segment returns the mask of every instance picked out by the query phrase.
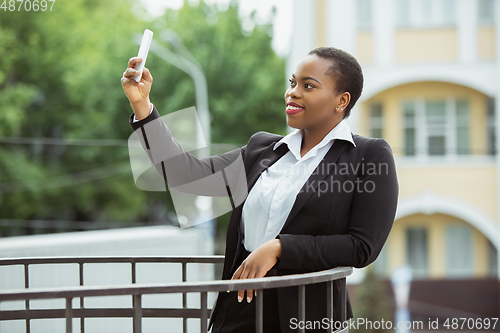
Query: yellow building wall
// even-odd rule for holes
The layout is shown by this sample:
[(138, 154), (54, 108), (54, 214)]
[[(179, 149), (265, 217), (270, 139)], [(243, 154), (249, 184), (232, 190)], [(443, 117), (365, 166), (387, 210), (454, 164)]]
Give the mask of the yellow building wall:
[(457, 60), (457, 32), (455, 28), (440, 28), (438, 29), (402, 29), (397, 31), (395, 35), (395, 58), (397, 62), (405, 63), (412, 62), (418, 62), (453, 61)]
[(489, 240), (478, 230), (474, 228), (473, 239), (473, 246), (474, 250), (473, 257), (474, 269), (474, 273), (473, 277), (483, 277), (488, 276), (489, 272)]
[[(485, 155), (487, 151), (487, 96), (468, 87), (444, 82), (417, 82), (400, 85), (384, 91), (376, 95), (360, 104), (360, 135), (369, 136), (369, 113), (371, 103), (381, 103), (383, 112), (383, 136), (391, 146), (396, 157), (396, 161), (400, 193), (400, 200), (408, 199), (429, 191), (445, 197), (449, 197), (464, 202), (490, 216), (492, 220), (497, 220), (497, 174), (495, 162), (487, 159), (474, 162), (474, 157), (455, 163), (447, 162), (445, 158), (438, 157), (422, 163), (411, 164), (411, 156), (402, 161), (403, 147), (403, 128), (402, 105), (405, 100), (445, 100), (450, 97), (456, 100), (467, 99), (469, 104), (469, 114), (470, 146), (472, 155)], [(396, 221), (389, 237), (387, 248), (387, 267), (390, 273), (395, 267), (406, 263), (406, 229), (410, 226), (421, 226), (429, 229), (429, 259), (429, 278), (446, 278), (446, 226), (458, 223), (467, 223), (457, 218), (441, 214), (426, 215), (416, 214)], [(473, 277), (478, 278), (488, 276), (488, 257), (489, 253), (487, 237), (473, 227)]]
[(482, 155), (486, 154), (488, 146), (487, 137), (487, 96), (473, 89), (460, 85), (444, 82), (428, 81), (430, 82), (419, 82), (404, 84), (384, 91), (367, 100), (360, 104), (360, 135), (369, 136), (369, 113), (371, 104), (381, 102), (383, 107), (383, 136), (392, 147), (395, 156), (402, 156), (404, 144), (403, 134), (402, 103), (406, 100), (413, 100), (422, 98), (426, 100), (438, 99), (443, 100), (449, 97), (456, 99), (465, 99), (469, 101), (470, 133), (470, 147), (472, 155)]
[(447, 278), (446, 269), (446, 230), (448, 226), (455, 225), (467, 225), (473, 230), (472, 235), (472, 251), (473, 269), (472, 278), (483, 278), (488, 277), (489, 271), (488, 263), (489, 259), (488, 240), (482, 233), (465, 222), (455, 217), (443, 214), (434, 214), (430, 215), (418, 214), (405, 217), (395, 221), (387, 242), (387, 253), (388, 273), (392, 272), (396, 267), (407, 263), (406, 231), (408, 227), (422, 227), (426, 229), (428, 233), (428, 262), (429, 273), (428, 278), (433, 279), (440, 279)]
[(479, 60), (486, 61), (491, 60), (495, 60), (495, 50), (496, 46), (495, 39), (495, 27), (479, 27), (477, 33), (477, 56)]
[(357, 59), (360, 63), (364, 64), (368, 64), (373, 62), (373, 35), (371, 31), (360, 31), (357, 35)]
[(498, 195), (496, 187), (497, 178), (496, 167), (492, 162), (491, 165), (464, 165), (462, 166), (458, 163), (438, 166), (429, 165), (425, 166), (406, 166), (397, 168), (397, 172), (400, 192), (399, 199), (402, 200), (416, 196), (424, 192), (431, 190), (435, 193), (440, 195), (457, 199), (477, 208), (489, 216), (492, 220), (496, 220), (497, 214), (497, 201)]
[(326, 9), (326, 5), (325, 0), (315, 0), (316, 18), (316, 47), (320, 47), (327, 46), (326, 43), (326, 18), (325, 16), (327, 12)]

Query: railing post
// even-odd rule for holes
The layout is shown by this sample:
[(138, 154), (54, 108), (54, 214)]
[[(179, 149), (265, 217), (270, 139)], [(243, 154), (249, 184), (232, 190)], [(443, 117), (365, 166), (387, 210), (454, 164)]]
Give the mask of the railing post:
[(135, 284), (136, 282), (136, 262), (134, 261), (132, 262), (131, 263), (131, 271), (132, 277), (131, 275), (132, 280), (132, 284)]
[[(187, 264), (186, 262), (182, 262), (182, 282), (186, 282), (187, 280)], [(186, 292), (183, 292), (182, 295), (182, 305), (183, 309), (186, 309), (187, 307), (187, 296)], [(187, 318), (185, 317), (183, 317), (183, 333), (187, 333)]]
[(263, 333), (263, 293), (264, 295), (263, 289), (259, 289), (256, 293), (256, 333)]
[(331, 325), (332, 322), (333, 324), (333, 296), (334, 280), (332, 280), (327, 282), (327, 317)]
[(133, 326), (134, 324), (133, 331), (135, 333), (141, 333), (142, 331), (142, 310), (141, 297), (142, 295), (138, 294), (140, 295), (135, 295), (133, 296), (134, 300), (134, 311)]
[[(28, 289), (29, 289), (29, 269), (28, 264), (24, 264), (24, 270), (25, 284), (25, 288)], [(30, 318), (27, 318), (26, 321), (26, 333), (30, 333)], [(29, 313), (30, 309), (30, 300), (27, 299), (25, 302), (25, 307), (28, 313)]]
[(66, 333), (72, 333), (72, 325), (73, 315), (72, 302), (72, 298), (66, 298), (66, 308), (65, 312), (66, 322)]
[(207, 292), (201, 292), (200, 308), (201, 314), (200, 312), (201, 328), (201, 333), (207, 333), (208, 328), (207, 327), (208, 314), (207, 313)]
[[(84, 284), (84, 280), (83, 267), (84, 263), (80, 261), (79, 266), (79, 282), (80, 286), (83, 286)], [(82, 315), (80, 319), (80, 332), (83, 333), (85, 332), (84, 323), (85, 325), (85, 317)], [(84, 309), (84, 297), (80, 297), (80, 309)]]
[[(133, 261), (131, 263), (131, 274), (132, 284), (135, 284), (136, 282), (136, 263), (137, 262)], [(132, 307), (136, 308), (135, 307), (135, 298), (133, 295), (132, 300)]]
[[(298, 290), (298, 319), (299, 323), (305, 323), (305, 285), (299, 285)], [(305, 325), (302, 325), (299, 329), (299, 333), (305, 333)]]
[(347, 319), (347, 310), (346, 291), (346, 279), (345, 277), (340, 279), (339, 284), (340, 282), (340, 293), (341, 307), (341, 311), (340, 320), (343, 324)]

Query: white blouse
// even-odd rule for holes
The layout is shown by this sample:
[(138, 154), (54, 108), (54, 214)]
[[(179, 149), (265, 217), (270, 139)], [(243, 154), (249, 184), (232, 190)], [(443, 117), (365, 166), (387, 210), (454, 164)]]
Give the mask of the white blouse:
[(301, 131), (297, 129), (283, 138), (274, 145), (274, 150), (282, 144), (286, 144), (289, 150), (287, 153), (262, 173), (250, 191), (243, 207), (240, 229), (243, 239), (243, 244), (246, 250), (251, 252), (265, 242), (275, 238), (280, 232), (292, 208), (298, 193), (307, 180), (331, 147), (336, 139), (349, 141), (355, 146), (347, 121), (343, 120), (326, 135), (324, 139), (303, 156), (300, 156), (300, 151), (302, 139)]

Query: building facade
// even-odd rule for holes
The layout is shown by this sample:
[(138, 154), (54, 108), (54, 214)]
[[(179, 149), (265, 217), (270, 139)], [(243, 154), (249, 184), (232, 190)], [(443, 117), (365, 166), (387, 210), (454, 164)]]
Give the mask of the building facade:
[[(388, 279), (396, 267), (406, 264), (412, 265), (414, 282), (409, 306), (414, 314), (423, 316), (433, 314), (445, 316), (461, 315), (474, 316), (498, 315), (500, 311), (498, 299), (500, 212), (499, 198), (500, 188), (499, 139), (495, 132), (499, 125), (500, 75), (500, 2), (495, 0), (316, 0), (310, 1), (294, 0), (293, 27), (290, 52), (287, 62), (287, 75), (291, 74), (299, 60), (317, 46), (333, 46), (347, 51), (358, 59), (363, 69), (365, 82), (363, 93), (348, 121), (353, 132), (370, 137), (382, 137), (391, 145), (396, 161), (400, 190), (396, 220), (386, 245), (375, 265), (380, 274)], [(466, 296), (457, 289), (469, 288), (473, 296)], [(424, 298), (425, 292), (415, 292), (419, 289), (434, 291)], [(478, 307), (479, 298), (488, 306)]]

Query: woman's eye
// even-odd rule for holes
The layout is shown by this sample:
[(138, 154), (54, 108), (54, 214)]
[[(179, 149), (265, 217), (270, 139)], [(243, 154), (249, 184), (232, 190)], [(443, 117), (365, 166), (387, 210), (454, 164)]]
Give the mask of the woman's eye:
[(313, 88), (315, 87), (311, 84), (307, 83), (305, 84), (305, 88)]
[(295, 84), (293, 83), (295, 82), (291, 79), (289, 79), (290, 86), (291, 85)]

